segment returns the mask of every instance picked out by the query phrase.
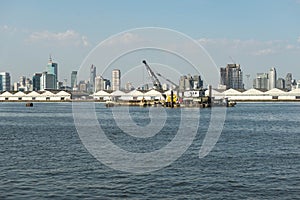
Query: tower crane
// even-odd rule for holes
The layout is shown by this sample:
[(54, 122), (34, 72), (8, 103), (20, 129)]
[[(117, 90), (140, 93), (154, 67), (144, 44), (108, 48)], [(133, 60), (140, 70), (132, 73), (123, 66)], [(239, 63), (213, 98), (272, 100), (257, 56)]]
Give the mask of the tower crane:
[(153, 83), (154, 88), (153, 86), (153, 88), (158, 90), (162, 90), (162, 86), (159, 80), (155, 74), (149, 66), (145, 60), (142, 61), (142, 62), (145, 66), (150, 77)]

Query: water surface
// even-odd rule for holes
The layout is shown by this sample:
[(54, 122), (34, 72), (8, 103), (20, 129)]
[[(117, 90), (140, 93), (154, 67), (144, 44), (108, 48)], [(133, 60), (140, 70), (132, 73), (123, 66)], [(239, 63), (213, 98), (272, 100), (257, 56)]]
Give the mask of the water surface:
[[(210, 115), (210, 109), (201, 109), (200, 114), (199, 130), (193, 143), (183, 156), (169, 166), (154, 172), (138, 175), (114, 170), (100, 163), (83, 146), (76, 131), (73, 118), (71, 103), (35, 103), (32, 108), (25, 107), (24, 103), (0, 103), (0, 199), (42, 199), (46, 198), (69, 199), (117, 199), (121, 198), (136, 199), (270, 199), (300, 199), (300, 103), (240, 103), (236, 107), (227, 109), (227, 115), (221, 137), (211, 153), (203, 159), (198, 158), (199, 151), (209, 123)], [(162, 131), (153, 137), (147, 139), (135, 138), (124, 133), (116, 126), (110, 108), (106, 108), (103, 104), (96, 104), (96, 112), (100, 123), (108, 138), (123, 149), (134, 152), (142, 152), (153, 151), (166, 145), (175, 136), (180, 120), (180, 109), (167, 110), (168, 118)], [(140, 126), (146, 126), (150, 121), (147, 108), (132, 107), (130, 111), (132, 119)]]

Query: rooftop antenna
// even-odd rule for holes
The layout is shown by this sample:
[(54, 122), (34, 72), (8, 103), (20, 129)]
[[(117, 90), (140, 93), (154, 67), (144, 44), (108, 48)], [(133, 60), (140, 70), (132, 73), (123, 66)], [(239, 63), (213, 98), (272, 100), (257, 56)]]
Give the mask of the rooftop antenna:
[(50, 52), (49, 57), (49, 62), (52, 62), (52, 57)]

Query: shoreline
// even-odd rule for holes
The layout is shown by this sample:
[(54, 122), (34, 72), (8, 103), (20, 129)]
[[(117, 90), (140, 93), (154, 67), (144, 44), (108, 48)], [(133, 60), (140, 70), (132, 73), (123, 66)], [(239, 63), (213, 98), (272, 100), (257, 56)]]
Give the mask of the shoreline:
[[(37, 103), (47, 103), (47, 102), (51, 103), (56, 102), (56, 103), (81, 102), (88, 102), (103, 103), (105, 104), (106, 102), (105, 101), (93, 100), (0, 100), (0, 103), (30, 103), (28, 102)], [(273, 99), (275, 100), (234, 100), (235, 102), (240, 103), (255, 103), (255, 102), (260, 103), (267, 102), (265, 103), (283, 102), (281, 103), (288, 102), (300, 102), (300, 99), (290, 100), (277, 100)]]

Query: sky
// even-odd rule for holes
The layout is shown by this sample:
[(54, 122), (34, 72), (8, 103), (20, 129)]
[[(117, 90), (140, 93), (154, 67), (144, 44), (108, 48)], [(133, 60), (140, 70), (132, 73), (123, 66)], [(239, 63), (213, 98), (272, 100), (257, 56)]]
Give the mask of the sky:
[[(162, 1), (158, 0), (145, 1), (135, 0), (120, 1), (114, 0), (105, 1), (97, 0), (78, 1), (64, 0), (40, 1), (36, 0), (1, 0), (0, 5), (0, 71), (9, 71), (13, 81), (17, 81), (21, 75), (32, 77), (33, 73), (45, 71), (50, 54), (59, 65), (59, 80), (67, 79), (69, 84), (71, 70), (78, 70), (82, 64), (90, 65), (84, 61), (101, 42), (110, 37), (110, 44), (119, 44), (134, 47), (149, 38), (145, 32), (128, 32), (127, 30), (146, 27), (159, 27), (181, 33), (199, 43), (210, 56), (214, 63), (218, 68), (232, 62), (240, 64), (244, 74), (244, 82), (248, 88), (258, 72), (267, 72), (272, 67), (276, 67), (279, 77), (284, 77), (289, 72), (293, 73), (293, 78), (300, 80), (300, 0), (253, 0), (249, 1), (231, 0), (190, 0), (182, 1), (166, 0)], [(167, 46), (168, 36), (159, 33), (151, 35), (151, 40), (157, 40)], [(179, 40), (169, 45), (170, 51), (174, 51), (180, 47), (186, 45), (184, 40)], [(124, 60), (111, 68), (119, 68), (138, 65), (133, 62)], [(105, 55), (99, 52), (98, 59), (94, 61), (99, 73), (105, 67), (100, 64)], [(175, 71), (182, 73), (194, 73), (181, 63), (180, 67), (174, 64)], [(169, 73), (170, 79), (177, 81), (176, 73)], [(166, 58), (157, 56), (162, 59), (161, 63), (166, 64)], [(187, 45), (184, 52), (193, 51)], [(110, 51), (111, 47), (107, 46), (105, 51)], [(131, 78), (138, 77), (136, 72)], [(156, 58), (155, 63), (161, 62)], [(248, 80), (245, 74), (250, 75)], [(159, 67), (154, 69), (160, 71)], [(135, 62), (140, 64), (140, 60)], [(120, 37), (111, 37), (117, 35)]]

